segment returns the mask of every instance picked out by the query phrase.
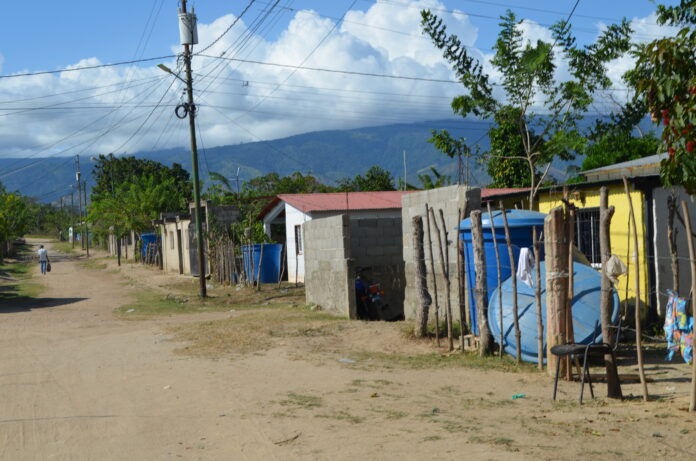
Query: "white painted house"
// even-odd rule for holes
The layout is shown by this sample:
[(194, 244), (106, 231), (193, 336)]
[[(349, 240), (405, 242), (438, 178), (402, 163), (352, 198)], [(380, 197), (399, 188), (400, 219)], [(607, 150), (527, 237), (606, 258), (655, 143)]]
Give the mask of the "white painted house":
[(304, 282), (303, 224), (307, 221), (349, 213), (351, 219), (378, 218), (401, 218), (401, 197), (412, 191), (381, 191), (373, 192), (320, 193), (308, 194), (280, 194), (261, 212), (259, 219), (263, 219), (265, 233), (277, 241), (284, 242), (287, 253), (287, 267), (288, 281)]

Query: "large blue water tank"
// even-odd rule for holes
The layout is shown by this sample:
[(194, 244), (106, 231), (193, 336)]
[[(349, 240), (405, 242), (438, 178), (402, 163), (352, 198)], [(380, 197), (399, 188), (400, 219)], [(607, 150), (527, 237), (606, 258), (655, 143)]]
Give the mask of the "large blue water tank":
[[(248, 280), (259, 281), (262, 283), (277, 283), (280, 276), (282, 251), (283, 245), (279, 244), (255, 244), (251, 245), (242, 245), (243, 259), (246, 276)], [(263, 250), (263, 257), (260, 256)]]
[[(501, 280), (507, 280), (511, 274), (511, 267), (508, 250), (506, 244), (503, 218), (501, 209), (492, 213), (492, 228), (490, 215), (486, 212), (482, 212), (482, 225), (484, 233), (484, 244), (488, 293), (489, 300), (498, 283), (497, 267), (494, 246), (494, 239), (497, 243), (500, 258)], [(546, 214), (527, 210), (505, 210), (509, 228), (515, 262), (518, 261), (520, 249), (526, 247), (531, 248), (533, 241), (532, 229), (536, 226), (538, 235), (542, 232)], [(466, 265), (466, 274), (469, 291), (469, 298), (471, 310), (471, 326), (474, 333), (478, 333), (474, 288), (475, 286), (475, 274), (474, 255), (471, 230), (471, 219), (467, 218), (460, 223), (459, 228), (460, 237), (463, 242)], [(491, 230), (495, 228), (495, 233)]]
[[(577, 262), (573, 264), (574, 274), (574, 294), (572, 307), (575, 342), (586, 344), (592, 341), (593, 337), (601, 339), (600, 315), (601, 273), (589, 266)], [(517, 279), (518, 314), (521, 336), (521, 359), (537, 363), (538, 339), (537, 312), (534, 289)], [(506, 353), (516, 356), (517, 352), (515, 336), (512, 296), (512, 277), (501, 284), (503, 307), (503, 348)], [(496, 287), (489, 301), (488, 317), (491, 333), (496, 343), (500, 342), (499, 294)], [(541, 277), (541, 311), (542, 323), (546, 332), (546, 291), (545, 262), (540, 265)], [(619, 297), (614, 289), (613, 296), (612, 323), (617, 323), (620, 309)], [(544, 351), (546, 347), (546, 333), (544, 333)]]

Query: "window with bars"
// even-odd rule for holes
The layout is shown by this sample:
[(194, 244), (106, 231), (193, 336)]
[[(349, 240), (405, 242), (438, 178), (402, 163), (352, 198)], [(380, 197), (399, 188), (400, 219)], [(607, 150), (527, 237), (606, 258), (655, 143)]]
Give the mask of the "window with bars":
[(576, 214), (575, 245), (588, 259), (593, 265), (601, 263), (599, 236), (600, 207), (577, 209)]
[(294, 228), (295, 232), (295, 236), (296, 254), (299, 255), (303, 253), (302, 238), (302, 230), (301, 225), (296, 225)]

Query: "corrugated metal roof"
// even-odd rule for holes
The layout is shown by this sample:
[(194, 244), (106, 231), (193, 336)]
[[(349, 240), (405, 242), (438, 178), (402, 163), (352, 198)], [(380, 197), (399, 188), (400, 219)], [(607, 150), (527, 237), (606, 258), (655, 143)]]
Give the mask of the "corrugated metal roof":
[(604, 179), (619, 178), (622, 176), (632, 177), (645, 176), (650, 176), (659, 174), (660, 166), (660, 162), (667, 157), (668, 153), (663, 153), (615, 164), (582, 172), (581, 174), (590, 179)]
[(414, 192), (415, 191), (380, 191), (376, 192), (360, 192), (326, 193), (300, 194), (285, 194), (277, 195), (279, 199), (304, 212), (325, 211), (354, 210), (389, 209), (401, 209), (401, 197), (406, 194)]
[(481, 197), (482, 199), (500, 195), (514, 194), (519, 193), (525, 192), (529, 192), (529, 188), (481, 188)]

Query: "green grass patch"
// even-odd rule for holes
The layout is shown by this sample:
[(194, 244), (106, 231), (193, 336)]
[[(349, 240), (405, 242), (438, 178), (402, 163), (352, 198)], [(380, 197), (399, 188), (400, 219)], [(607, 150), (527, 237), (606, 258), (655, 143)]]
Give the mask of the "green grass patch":
[(283, 406), (287, 406), (309, 410), (322, 407), (324, 404), (322, 397), (316, 396), (299, 394), (292, 392), (287, 393), (288, 398), (279, 402), (279, 404)]
[(385, 368), (428, 369), (434, 368), (457, 367), (471, 368), (485, 370), (496, 370), (508, 372), (536, 372), (536, 367), (528, 363), (516, 364), (514, 359), (507, 357), (500, 358), (492, 356), (486, 357), (481, 357), (476, 353), (457, 353), (444, 355), (438, 353), (412, 354), (390, 353), (375, 351), (362, 351), (349, 354), (350, 358), (363, 365), (369, 363)]
[(349, 321), (326, 313), (299, 308), (283, 307), (243, 310), (225, 319), (192, 323), (170, 327), (167, 332), (174, 334), (174, 340), (184, 341), (190, 344), (178, 351), (178, 353), (216, 358), (225, 355), (251, 353), (269, 349), (279, 339), (317, 336), (316, 331), (321, 331), (323, 336), (334, 335), (348, 327)]
[(353, 415), (346, 411), (338, 411), (333, 413), (323, 414), (318, 414), (314, 416), (318, 418), (323, 418), (339, 420), (348, 422), (352, 424), (357, 424), (365, 421), (366, 417), (357, 416)]
[(53, 250), (68, 255), (72, 254), (76, 254), (81, 249), (77, 243), (74, 249), (71, 242), (63, 241), (56, 241), (51, 244)]
[(33, 271), (39, 262), (33, 260), (33, 250), (31, 246), (24, 244), (15, 245), (16, 256), (12, 258), (6, 258), (0, 265), (0, 301), (9, 303), (21, 301), (25, 299), (38, 297), (43, 289), (41, 285), (30, 280), (32, 277)]
[(101, 258), (95, 258), (82, 261), (79, 266), (95, 270), (103, 270), (107, 268), (108, 264)]

